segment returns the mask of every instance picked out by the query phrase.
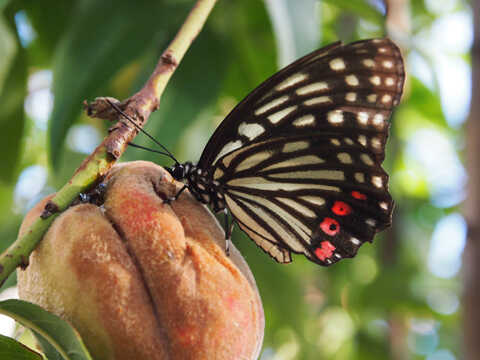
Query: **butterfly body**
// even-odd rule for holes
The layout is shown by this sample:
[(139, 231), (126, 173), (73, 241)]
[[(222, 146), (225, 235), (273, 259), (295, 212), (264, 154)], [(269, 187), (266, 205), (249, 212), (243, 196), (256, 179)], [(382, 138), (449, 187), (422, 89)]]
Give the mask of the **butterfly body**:
[(186, 162), (182, 164), (177, 164), (166, 170), (168, 170), (175, 180), (180, 181), (185, 181), (190, 192), (196, 199), (202, 203), (212, 206), (213, 210), (217, 213), (224, 210), (226, 206), (221, 186), (218, 181), (213, 181), (211, 171), (208, 169), (203, 169), (199, 167), (191, 162)]
[(383, 160), (392, 108), (399, 103), (405, 77), (402, 57), (396, 45), (386, 38), (361, 41), (347, 45), (336, 43), (305, 56), (271, 77), (251, 93), (225, 118), (207, 144), (197, 165), (191, 163), (177, 164), (169, 170), (175, 179), (184, 180), (191, 193), (201, 202), (210, 205), (217, 212), (227, 209), (241, 229), (267, 253), (280, 263), (291, 262), (291, 252), (302, 254), (315, 263), (327, 266), (347, 257), (353, 257), (364, 242), (371, 242), (376, 232), (390, 226), (393, 202), (388, 190), (388, 174), (380, 167)]

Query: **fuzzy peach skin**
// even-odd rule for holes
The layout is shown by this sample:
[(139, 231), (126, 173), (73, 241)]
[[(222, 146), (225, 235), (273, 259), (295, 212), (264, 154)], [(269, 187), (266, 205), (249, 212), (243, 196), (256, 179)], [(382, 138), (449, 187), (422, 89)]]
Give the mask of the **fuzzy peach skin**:
[[(20, 298), (36, 303), (71, 322), (82, 336), (94, 359), (100, 360), (233, 359), (257, 359), (263, 339), (264, 317), (261, 301), (252, 274), (238, 251), (232, 246), (229, 258), (225, 253), (224, 233), (211, 213), (187, 192), (168, 205), (161, 199), (175, 194), (182, 184), (176, 183), (164, 169), (150, 162), (139, 161), (115, 165), (106, 180), (107, 186), (104, 205), (100, 207), (90, 204), (72, 206), (55, 220), (39, 246), (30, 256), (30, 266), (17, 272)], [(44, 208), (47, 197), (28, 213), (20, 230), (21, 235)]]

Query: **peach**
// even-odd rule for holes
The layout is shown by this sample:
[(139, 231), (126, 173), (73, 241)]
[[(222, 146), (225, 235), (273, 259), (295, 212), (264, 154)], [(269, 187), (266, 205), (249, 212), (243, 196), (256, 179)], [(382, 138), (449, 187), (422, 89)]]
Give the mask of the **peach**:
[[(38, 247), (30, 256), (30, 265), (24, 270), (18, 270), (19, 295), (22, 299), (35, 303), (69, 321), (79, 331), (94, 359), (136, 360), (195, 359), (257, 359), (263, 339), (264, 317), (261, 301), (252, 275), (246, 263), (237, 250), (232, 245), (229, 257), (224, 252), (225, 243), (223, 231), (207, 208), (194, 199), (187, 191), (168, 205), (161, 198), (173, 196), (183, 184), (174, 181), (164, 169), (150, 162), (138, 161), (116, 165), (105, 179), (106, 191), (103, 205), (83, 204), (71, 206), (55, 220)], [(44, 208), (47, 197), (28, 213), (20, 229), (21, 235)]]

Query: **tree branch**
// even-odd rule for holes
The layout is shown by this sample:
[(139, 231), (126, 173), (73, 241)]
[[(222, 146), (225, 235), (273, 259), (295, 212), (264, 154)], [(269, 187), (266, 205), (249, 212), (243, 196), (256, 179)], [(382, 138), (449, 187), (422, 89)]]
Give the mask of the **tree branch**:
[[(112, 108), (105, 98), (97, 98), (94, 102), (85, 105), (88, 115), (105, 119), (118, 121), (110, 130), (109, 134), (88, 158), (84, 160), (73, 176), (51, 199), (47, 204), (42, 214), (25, 233), (25, 235), (17, 239), (0, 257), (0, 283), (1, 285), (18, 266), (24, 267), (28, 266), (28, 257), (38, 244), (54, 219), (76, 199), (79, 193), (84, 192), (101, 180), (115, 163), (138, 132), (136, 128), (124, 121), (119, 113)], [(143, 127), (152, 112), (158, 108), (161, 96), (170, 78), (189, 47), (203, 27), (207, 18), (217, 0), (198, 0), (173, 40), (161, 56), (159, 61), (153, 73), (142, 89), (131, 97), (122, 102), (111, 98), (109, 100), (117, 105), (136, 122), (138, 126)]]

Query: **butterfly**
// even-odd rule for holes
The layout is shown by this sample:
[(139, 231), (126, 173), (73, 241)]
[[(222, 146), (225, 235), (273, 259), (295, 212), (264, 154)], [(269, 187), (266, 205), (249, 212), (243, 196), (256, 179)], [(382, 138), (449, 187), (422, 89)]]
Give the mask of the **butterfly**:
[(234, 108), (218, 127), (208, 142), (197, 164), (178, 162), (168, 170), (175, 179), (186, 184), (176, 195), (177, 198), (186, 187), (197, 200), (211, 206), (215, 212), (225, 211), (226, 239), (230, 238), (232, 226), (228, 225), (228, 212), (232, 215), (234, 222), (262, 249), (278, 262), (287, 263), (292, 261), (291, 253), (302, 254), (315, 263), (326, 266), (354, 256), (363, 243), (372, 241), (375, 233), (391, 225), (393, 201), (388, 191), (388, 175), (382, 168), (392, 108), (399, 103), (403, 89), (405, 74), (401, 52), (389, 38), (358, 41), (347, 45), (337, 42), (306, 55), (272, 76), (256, 88)]

